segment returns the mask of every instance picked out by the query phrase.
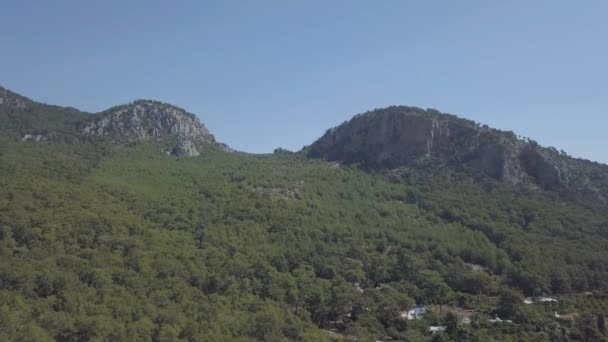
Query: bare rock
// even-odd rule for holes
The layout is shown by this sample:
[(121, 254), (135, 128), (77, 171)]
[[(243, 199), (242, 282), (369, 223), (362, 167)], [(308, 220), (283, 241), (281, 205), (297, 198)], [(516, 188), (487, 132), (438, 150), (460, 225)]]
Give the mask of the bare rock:
[(81, 133), (86, 136), (109, 137), (116, 140), (140, 140), (152, 138), (160, 138), (172, 136), (188, 140), (192, 142), (215, 143), (215, 138), (195, 115), (175, 106), (154, 101), (140, 100), (127, 105), (115, 107), (101, 113), (95, 114), (93, 118), (81, 125)]
[(535, 143), (518, 139), (512, 132), (505, 132), (483, 127), (474, 122), (432, 110), (425, 110), (413, 107), (389, 107), (358, 115), (337, 127), (329, 130), (318, 140), (304, 150), (308, 156), (346, 163), (361, 163), (374, 167), (395, 168), (414, 165), (423, 162), (433, 162), (437, 165), (460, 167), (466, 166), (475, 171), (509, 184), (516, 184), (532, 182), (543, 188), (554, 189), (568, 184), (569, 166), (557, 152), (537, 146)]
[(192, 157), (200, 155), (199, 151), (197, 149), (196, 145), (190, 140), (183, 140), (178, 143), (173, 149), (170, 153), (171, 155), (176, 156), (187, 156)]
[(39, 142), (48, 140), (46, 136), (39, 134), (26, 134), (22, 137), (21, 141), (25, 142), (28, 141)]
[(460, 122), (444, 120), (439, 117), (428, 115), (422, 110), (410, 107), (389, 107), (389, 108), (355, 116), (352, 120), (326, 132), (324, 136), (308, 147), (308, 155), (312, 157), (321, 157), (331, 160), (349, 162), (362, 162), (375, 166), (396, 167), (410, 164), (444, 154), (450, 147), (450, 142), (455, 139), (459, 139), (463, 134), (472, 134), (476, 132), (468, 125)]

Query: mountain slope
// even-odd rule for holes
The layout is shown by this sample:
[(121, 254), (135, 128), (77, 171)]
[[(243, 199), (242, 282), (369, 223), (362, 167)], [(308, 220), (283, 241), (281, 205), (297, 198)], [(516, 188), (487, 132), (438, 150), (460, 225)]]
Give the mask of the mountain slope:
[[(607, 337), (605, 319), (608, 308), (608, 214), (585, 205), (576, 198), (566, 201), (554, 191), (510, 184), (488, 176), (473, 177), (471, 167), (444, 162), (439, 138), (430, 150), (411, 150), (421, 160), (399, 166), (369, 168), (311, 159), (301, 154), (254, 155), (228, 152), (215, 143), (200, 143), (197, 157), (181, 158), (161, 152), (179, 140), (179, 128), (163, 130), (128, 106), (76, 121), (73, 140), (21, 141), (21, 131), (0, 137), (0, 340), (71, 341), (283, 341), (380, 340), (423, 341), (438, 339), (457, 341), (563, 341), (574, 340), (601, 341)], [(418, 304), (428, 304), (435, 312), (417, 320), (402, 319), (401, 312)], [(524, 296), (554, 296), (558, 303), (524, 305)], [(556, 318), (555, 314), (578, 313), (579, 320), (571, 324)], [(472, 311), (471, 324), (445, 313), (448, 309), (459, 314)], [(85, 138), (82, 128), (90, 125), (103, 133)], [(431, 335), (429, 326), (449, 325), (447, 332)], [(502, 324), (487, 321), (496, 316), (514, 321)], [(107, 125), (98, 124), (111, 114)]]
[(18, 139), (46, 140), (51, 138), (57, 140), (73, 140), (78, 135), (77, 128), (77, 124), (87, 118), (89, 114), (76, 110), (78, 109), (48, 105), (36, 102), (2, 87), (0, 87), (0, 131), (3, 135), (12, 137)]
[(465, 168), (473, 174), (481, 174), (509, 184), (526, 184), (535, 185), (543, 189), (561, 191), (593, 203), (608, 204), (608, 166), (573, 158), (552, 148), (541, 147), (535, 141), (518, 139), (512, 132), (500, 131), (433, 110), (423, 110), (419, 108), (396, 106), (361, 114), (331, 130), (304, 150), (308, 156), (349, 163), (362, 163), (371, 167), (392, 168), (431, 164), (437, 167)]
[(169, 154), (196, 156), (201, 144), (216, 144), (215, 138), (196, 116), (178, 107), (156, 101), (138, 100), (126, 105), (117, 106), (96, 114), (88, 114), (72, 108), (53, 106), (39, 103), (0, 87), (0, 127), (6, 135), (26, 141), (50, 141), (79, 142), (90, 140), (108, 139), (117, 143), (151, 139), (161, 139), (174, 145), (166, 147)]

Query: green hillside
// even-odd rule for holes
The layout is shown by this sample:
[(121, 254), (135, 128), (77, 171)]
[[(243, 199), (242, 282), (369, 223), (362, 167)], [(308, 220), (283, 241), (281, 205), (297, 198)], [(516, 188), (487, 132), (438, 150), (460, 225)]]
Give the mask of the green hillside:
[[(367, 171), (355, 165), (347, 167), (286, 153), (261, 156), (225, 152), (209, 144), (197, 158), (177, 158), (161, 154), (161, 146), (146, 141), (123, 146), (104, 144), (23, 143), (4, 138), (0, 142), (0, 340), (117, 341), (320, 341), (340, 338), (366, 340), (551, 341), (606, 340), (604, 316), (608, 311), (608, 217), (545, 192), (504, 185), (489, 178), (478, 182), (454, 171), (403, 169), (399, 172)], [(398, 313), (419, 303), (475, 310), (471, 324), (464, 324), (451, 315), (428, 314), (421, 320), (403, 320)], [(523, 297), (543, 294), (559, 298), (558, 304), (523, 304)], [(553, 312), (579, 314), (577, 322), (559, 322)], [(447, 332), (430, 336), (429, 325), (447, 325)], [(490, 323), (487, 318), (497, 315), (514, 323)]]
[(39, 103), (20, 95), (0, 86), (0, 134), (5, 137), (22, 138), (25, 134), (40, 135), (52, 135), (55, 140), (63, 140), (74, 141), (76, 132), (76, 124), (86, 119), (89, 115), (76, 109), (50, 105)]

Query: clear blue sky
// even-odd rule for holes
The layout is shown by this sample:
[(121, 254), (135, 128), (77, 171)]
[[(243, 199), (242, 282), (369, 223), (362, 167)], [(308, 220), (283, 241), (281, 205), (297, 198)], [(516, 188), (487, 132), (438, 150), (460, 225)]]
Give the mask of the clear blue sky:
[(278, 146), (297, 150), (323, 134), (325, 130), (365, 110), (396, 104), (435, 108), (520, 134), (562, 149), (573, 155), (608, 163), (608, 1), (486, 1), (426, 1), (283, 1), (53, 1), (3, 0), (0, 9), (0, 84), (39, 101), (97, 111), (142, 97), (173, 103), (199, 115), (219, 140), (246, 152), (269, 152)]

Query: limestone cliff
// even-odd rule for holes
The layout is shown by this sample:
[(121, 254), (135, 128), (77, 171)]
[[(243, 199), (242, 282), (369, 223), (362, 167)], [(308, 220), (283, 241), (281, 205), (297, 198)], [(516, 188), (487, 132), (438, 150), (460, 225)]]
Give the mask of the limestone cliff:
[(127, 105), (115, 107), (98, 114), (81, 125), (81, 131), (84, 136), (110, 137), (119, 140), (137, 140), (168, 137), (174, 137), (178, 139), (179, 143), (174, 150), (181, 155), (197, 155), (195, 144), (200, 143), (215, 143), (215, 138), (194, 114), (189, 113), (182, 109), (174, 106), (155, 101), (139, 100)]
[(153, 140), (161, 142), (165, 147), (167, 153), (179, 156), (197, 156), (203, 144), (216, 144), (214, 137), (205, 126), (195, 115), (175, 106), (151, 100), (140, 100), (124, 105), (113, 107), (100, 113), (92, 114), (80, 111), (74, 108), (49, 105), (31, 100), (0, 86), (0, 134), (26, 142), (59, 142), (76, 143), (87, 141), (108, 140), (118, 143), (132, 142), (139, 140)]
[(511, 132), (500, 131), (451, 115), (441, 113), (435, 110), (425, 110), (413, 107), (394, 106), (357, 115), (349, 121), (329, 130), (319, 139), (303, 150), (309, 157), (320, 158), (347, 163), (358, 163), (377, 168), (395, 168), (413, 166), (425, 163), (441, 167), (465, 168), (475, 174), (482, 174), (509, 184), (532, 184), (545, 189), (570, 189), (580, 192), (593, 193), (597, 200), (606, 201), (606, 189), (598, 189), (588, 185), (594, 183), (589, 176), (597, 172), (604, 175), (608, 170), (607, 166), (572, 158), (551, 148), (544, 148), (532, 141), (519, 139)]
[(339, 160), (349, 162), (364, 162), (373, 166), (394, 167), (411, 164), (422, 159), (427, 159), (437, 155), (442, 149), (448, 146), (450, 141), (459, 136), (465, 134), (473, 133), (473, 129), (469, 125), (439, 119), (413, 111), (407, 107), (402, 110), (393, 110), (389, 109), (356, 116), (351, 120), (333, 129), (328, 130), (325, 135), (310, 146), (309, 155), (313, 157), (322, 157), (332, 160)]
[(190, 139), (213, 143), (214, 138), (196, 116), (177, 107), (155, 101), (139, 100), (130, 104), (112, 108), (96, 115), (82, 125), (82, 134), (96, 136), (113, 136), (129, 139), (144, 139), (174, 135)]

